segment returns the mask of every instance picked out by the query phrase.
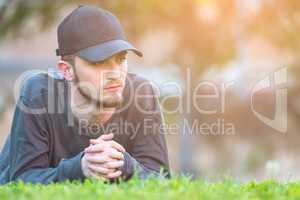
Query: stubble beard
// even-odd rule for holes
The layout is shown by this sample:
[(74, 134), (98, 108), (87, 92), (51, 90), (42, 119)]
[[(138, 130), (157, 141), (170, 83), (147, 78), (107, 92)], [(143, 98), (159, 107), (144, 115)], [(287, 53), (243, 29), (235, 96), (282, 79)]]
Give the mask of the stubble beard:
[[(78, 90), (81, 95), (82, 96), (88, 101), (92, 103), (96, 106), (97, 109), (105, 109), (116, 108), (121, 105), (123, 101), (123, 97), (122, 92), (110, 92), (102, 95), (101, 97), (99, 94), (97, 99), (94, 98), (83, 90), (80, 86), (78, 86)], [(78, 82), (74, 84), (78, 85)]]

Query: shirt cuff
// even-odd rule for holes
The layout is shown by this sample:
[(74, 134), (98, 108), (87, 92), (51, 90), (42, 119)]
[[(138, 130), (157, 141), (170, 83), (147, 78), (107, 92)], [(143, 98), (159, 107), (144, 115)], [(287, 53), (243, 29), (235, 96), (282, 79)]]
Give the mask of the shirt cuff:
[(61, 162), (61, 173), (60, 175), (66, 179), (73, 180), (84, 180), (85, 177), (82, 170), (81, 165), (81, 159), (84, 154), (84, 151), (82, 151), (74, 157), (69, 159), (63, 159)]
[(129, 153), (125, 152), (123, 153), (124, 157), (124, 164), (120, 169), (122, 173), (122, 177), (126, 180), (127, 180), (133, 175), (134, 171), (134, 164), (136, 161)]

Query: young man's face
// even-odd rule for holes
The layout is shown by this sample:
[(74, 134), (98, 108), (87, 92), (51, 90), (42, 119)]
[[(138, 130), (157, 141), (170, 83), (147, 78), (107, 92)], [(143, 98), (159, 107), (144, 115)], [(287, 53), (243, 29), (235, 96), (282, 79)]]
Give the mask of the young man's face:
[(75, 80), (77, 81), (78, 90), (82, 95), (88, 99), (91, 99), (102, 105), (104, 107), (116, 107), (123, 101), (122, 92), (125, 86), (126, 77), (127, 73), (127, 63), (126, 56), (127, 52), (123, 51), (103, 61), (96, 63), (92, 63), (75, 56), (75, 69), (74, 71), (77, 76)]

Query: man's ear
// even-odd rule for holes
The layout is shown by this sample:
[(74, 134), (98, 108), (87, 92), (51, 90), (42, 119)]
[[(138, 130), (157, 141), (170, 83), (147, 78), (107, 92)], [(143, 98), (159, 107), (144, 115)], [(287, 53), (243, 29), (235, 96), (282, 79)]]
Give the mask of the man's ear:
[(74, 72), (72, 67), (68, 62), (61, 60), (59, 62), (58, 60), (57, 66), (58, 70), (62, 73), (63, 76), (66, 80), (71, 81), (74, 79)]

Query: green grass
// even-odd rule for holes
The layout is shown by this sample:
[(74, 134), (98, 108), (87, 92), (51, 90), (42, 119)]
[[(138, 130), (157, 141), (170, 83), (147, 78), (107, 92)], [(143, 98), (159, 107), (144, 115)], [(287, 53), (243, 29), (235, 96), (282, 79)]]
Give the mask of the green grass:
[(139, 181), (135, 179), (128, 182), (124, 182), (119, 184), (106, 184), (100, 181), (92, 180), (87, 180), (83, 183), (73, 182), (69, 182), (46, 185), (37, 184), (11, 183), (6, 185), (0, 186), (0, 199), (3, 200), (51, 200), (74, 200), (105, 199), (109, 198), (118, 199), (137, 199), (142, 200), (151, 199), (158, 199), (162, 200), (169, 199), (228, 199), (239, 199), (237, 200), (249, 199), (253, 200), (258, 199), (300, 199), (300, 182), (281, 183), (273, 180), (269, 180), (262, 182), (258, 182), (240, 183), (236, 181), (228, 179), (218, 182), (209, 182), (201, 180), (190, 180), (189, 178), (182, 177), (169, 180), (154, 179), (143, 181)]

